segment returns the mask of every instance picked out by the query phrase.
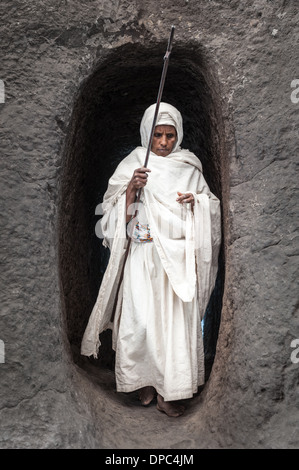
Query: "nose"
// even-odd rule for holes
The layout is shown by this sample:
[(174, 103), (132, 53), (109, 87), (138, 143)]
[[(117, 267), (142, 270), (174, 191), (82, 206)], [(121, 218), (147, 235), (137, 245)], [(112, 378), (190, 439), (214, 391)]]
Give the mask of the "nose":
[(167, 145), (167, 139), (166, 135), (163, 134), (160, 141), (160, 145), (163, 147), (166, 147)]

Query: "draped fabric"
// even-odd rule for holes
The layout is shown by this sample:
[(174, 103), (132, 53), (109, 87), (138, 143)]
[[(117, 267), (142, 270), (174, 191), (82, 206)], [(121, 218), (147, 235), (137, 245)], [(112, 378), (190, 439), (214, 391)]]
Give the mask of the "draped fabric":
[[(113, 329), (113, 347), (116, 351), (116, 378), (118, 391), (131, 391), (146, 385), (153, 385), (166, 400), (191, 397), (203, 380), (204, 372), (204, 362), (200, 322), (203, 316), (216, 280), (219, 249), (221, 240), (219, 200), (211, 193), (203, 175), (200, 160), (191, 152), (180, 148), (183, 135), (181, 118), (179, 112), (163, 102), (160, 107), (164, 123), (168, 112), (176, 125), (178, 138), (173, 150), (168, 156), (163, 157), (150, 153), (148, 166), (151, 170), (147, 184), (142, 191), (141, 202), (138, 207), (138, 220), (133, 220), (126, 228), (126, 190), (135, 169), (142, 167), (145, 159), (147, 139), (154, 109), (146, 112), (141, 123), (141, 145), (121, 161), (110, 179), (103, 201), (103, 217), (101, 221), (104, 245), (110, 249), (110, 257), (97, 298), (82, 340), (81, 354), (97, 357), (100, 345), (99, 334), (107, 328)], [(113, 324), (110, 320), (127, 243), (127, 232), (138, 223), (149, 228), (152, 240), (147, 243), (136, 243), (132, 242), (119, 295)], [(192, 192), (195, 202), (193, 211), (190, 204), (179, 204), (176, 200), (178, 192)], [(131, 207), (131, 213), (135, 214), (135, 207)]]

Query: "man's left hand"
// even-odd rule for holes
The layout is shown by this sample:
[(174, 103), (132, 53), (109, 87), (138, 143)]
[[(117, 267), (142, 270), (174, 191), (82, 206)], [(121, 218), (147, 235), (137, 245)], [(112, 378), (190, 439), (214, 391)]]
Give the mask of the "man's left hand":
[(178, 196), (179, 197), (175, 200), (181, 204), (186, 203), (191, 203), (192, 208), (194, 205), (194, 198), (192, 193), (185, 193), (177, 192)]

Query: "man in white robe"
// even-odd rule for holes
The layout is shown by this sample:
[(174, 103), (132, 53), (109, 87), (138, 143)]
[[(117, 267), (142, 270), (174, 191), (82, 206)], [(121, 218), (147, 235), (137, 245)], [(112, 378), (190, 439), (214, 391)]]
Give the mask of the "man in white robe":
[[(182, 117), (177, 108), (161, 102), (147, 168), (143, 167), (156, 105), (149, 106), (144, 115), (140, 127), (142, 145), (121, 161), (110, 179), (103, 201), (103, 216), (101, 223), (104, 240), (103, 244), (110, 248), (110, 259), (92, 312), (82, 340), (81, 354), (97, 357), (100, 344), (99, 333), (110, 327), (113, 331), (113, 348), (116, 352), (115, 371), (117, 392), (129, 392), (140, 390), (141, 404), (148, 405), (157, 395), (157, 408), (170, 416), (180, 416), (185, 409), (176, 401), (191, 398), (204, 382), (204, 355), (201, 322), (215, 283), (218, 266), (218, 256), (221, 239), (220, 206), (219, 200), (211, 193), (202, 173), (201, 163), (193, 153), (180, 147), (183, 137)], [(111, 324), (111, 317), (129, 235), (132, 239), (118, 296), (116, 310)], [(134, 202), (137, 192), (142, 188), (137, 217), (131, 217), (135, 212)]]

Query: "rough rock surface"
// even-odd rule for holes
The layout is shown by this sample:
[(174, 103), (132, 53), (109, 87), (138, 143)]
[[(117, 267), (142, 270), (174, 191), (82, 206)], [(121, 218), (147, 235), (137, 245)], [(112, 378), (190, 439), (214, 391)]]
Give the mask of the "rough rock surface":
[[(5, 361), (0, 363), (0, 448), (294, 448), (299, 446), (298, 354), (290, 343), (299, 337), (298, 304), (298, 135), (299, 93), (290, 84), (298, 78), (298, 6), (296, 0), (215, 1), (165, 0), (162, 7), (152, 0), (137, 1), (117, 0), (108, 2), (97, 0), (5, 1), (1, 3), (1, 78), (5, 86), (5, 103), (0, 104), (1, 130), (1, 313), (0, 338), (5, 346)], [(96, 290), (94, 264), (84, 264), (82, 258), (91, 242), (80, 227), (89, 225), (91, 218), (85, 211), (91, 200), (95, 203), (95, 169), (103, 172), (98, 181), (103, 182), (117, 156), (118, 141), (135, 130), (141, 110), (140, 99), (151, 100), (152, 82), (144, 81), (147, 92), (136, 91), (122, 68), (123, 86), (117, 85), (118, 95), (129, 96), (134, 109), (134, 118), (124, 134), (118, 120), (117, 137), (111, 128), (118, 104), (101, 92), (101, 76), (115, 84), (117, 54), (127, 54), (129, 68), (133, 66), (132, 57), (142, 61), (138, 50), (163, 51), (171, 24), (175, 24), (178, 55), (173, 52), (174, 73), (182, 80), (168, 89), (169, 97), (184, 106), (184, 94), (193, 119), (199, 94), (203, 107), (198, 124), (202, 132), (203, 158), (213, 162), (208, 167), (223, 204), (223, 294), (221, 320), (214, 364), (204, 390), (188, 403), (186, 414), (178, 420), (169, 419), (153, 407), (141, 408), (135, 394), (117, 394), (114, 389), (114, 377), (110, 368), (79, 357), (78, 346), (83, 327)], [(101, 109), (91, 109), (92, 84), (100, 97), (94, 102), (112, 119), (106, 123), (112, 147), (111, 161), (86, 173), (86, 155), (93, 155), (95, 146), (108, 145), (100, 129), (98, 142), (93, 139), (98, 127), (88, 127), (96, 116), (105, 125)], [(190, 148), (201, 138), (190, 126)], [(113, 75), (109, 76), (109, 58), (113, 58)], [(146, 65), (158, 68), (156, 55), (153, 64), (146, 58)], [(128, 150), (133, 143), (132, 139), (124, 144)], [(201, 92), (196, 88), (201, 79), (203, 84)], [(214, 150), (203, 148), (206, 141)], [(80, 217), (73, 218), (75, 206)], [(183, 63), (183, 71), (179, 70), (180, 59)], [(125, 112), (125, 99), (120, 112)], [(106, 189), (100, 185), (99, 195)]]

